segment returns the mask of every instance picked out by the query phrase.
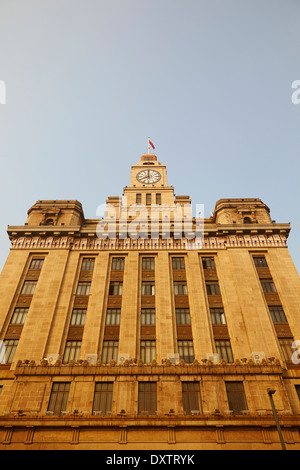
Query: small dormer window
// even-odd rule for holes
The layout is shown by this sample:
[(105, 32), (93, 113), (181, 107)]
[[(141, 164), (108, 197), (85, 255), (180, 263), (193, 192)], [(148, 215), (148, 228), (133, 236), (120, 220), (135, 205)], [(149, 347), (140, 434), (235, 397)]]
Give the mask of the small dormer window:
[(46, 218), (45, 225), (52, 226), (54, 225), (54, 220), (52, 218), (48, 218), (47, 220)]
[(248, 224), (252, 223), (252, 219), (251, 221), (250, 217), (244, 217), (243, 222), (243, 223)]

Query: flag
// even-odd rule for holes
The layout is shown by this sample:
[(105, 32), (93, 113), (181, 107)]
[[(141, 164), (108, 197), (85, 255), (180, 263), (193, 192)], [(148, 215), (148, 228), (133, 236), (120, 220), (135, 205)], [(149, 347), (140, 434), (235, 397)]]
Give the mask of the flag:
[(155, 149), (155, 147), (151, 141), (150, 140), (149, 138), (149, 142), (153, 149)]

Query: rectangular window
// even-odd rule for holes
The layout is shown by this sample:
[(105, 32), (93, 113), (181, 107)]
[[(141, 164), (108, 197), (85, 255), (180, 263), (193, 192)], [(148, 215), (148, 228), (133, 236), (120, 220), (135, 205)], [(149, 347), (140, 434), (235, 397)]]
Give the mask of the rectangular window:
[(142, 196), (139, 192), (137, 195), (136, 193), (136, 204), (141, 204), (142, 202)]
[(160, 205), (161, 203), (161, 193), (156, 193), (156, 204)]
[(254, 263), (256, 267), (268, 267), (268, 265), (266, 261), (265, 257), (253, 257)]
[(108, 363), (112, 360), (113, 360), (117, 361), (118, 357), (118, 349), (119, 343), (118, 341), (114, 341), (104, 340), (103, 343), (102, 356), (102, 360), (104, 363)]
[(140, 345), (140, 358), (146, 363), (151, 363), (156, 357), (156, 344), (155, 340), (141, 340)]
[(48, 406), (48, 411), (50, 411), (55, 415), (59, 415), (63, 412), (66, 411), (68, 398), (70, 389), (70, 383), (68, 382), (57, 382), (52, 384), (52, 389)]
[(82, 261), (81, 270), (84, 271), (93, 271), (95, 262), (95, 259), (93, 258), (84, 258)]
[(246, 410), (248, 409), (245, 396), (243, 384), (242, 382), (225, 382), (228, 402), (230, 411), (233, 411), (233, 414), (241, 414), (241, 411)]
[(11, 319), (11, 324), (24, 324), (28, 313), (29, 308), (22, 308), (16, 307), (18, 308), (15, 308), (13, 315)]
[(207, 294), (210, 295), (219, 295), (221, 294), (219, 285), (218, 281), (206, 281), (206, 286)]
[(91, 283), (89, 282), (79, 282), (77, 286), (76, 295), (89, 295), (91, 286)]
[(0, 364), (7, 364), (12, 363), (14, 355), (18, 345), (18, 339), (4, 339), (2, 347), (0, 349)]
[(279, 338), (279, 342), (285, 361), (290, 362), (292, 361), (292, 355), (295, 350), (293, 349), (292, 348), (292, 344), (294, 341), (293, 337), (289, 337), (287, 338)]
[(62, 362), (65, 364), (69, 363), (71, 360), (76, 361), (79, 359), (79, 355), (81, 346), (81, 341), (67, 341), (66, 344), (63, 358)]
[(144, 295), (155, 295), (155, 282), (153, 281), (143, 281), (142, 283), (141, 290), (141, 294)]
[(219, 355), (220, 360), (224, 359), (226, 362), (230, 363), (234, 362), (234, 360), (230, 342), (230, 340), (215, 340), (215, 343), (216, 351)]
[(182, 359), (187, 363), (191, 363), (195, 360), (194, 353), (193, 340), (178, 340), (178, 351), (180, 359), (181, 360)]
[(112, 410), (113, 385), (113, 382), (99, 382), (95, 384), (95, 388), (93, 406), (92, 410), (94, 414), (104, 414), (102, 415), (110, 414)]
[(187, 286), (186, 282), (179, 281), (175, 281), (174, 284), (174, 295), (187, 295), (188, 293)]
[(110, 282), (109, 291), (109, 295), (122, 295), (123, 285), (123, 283), (122, 282), (114, 281), (112, 282)]
[(121, 308), (108, 308), (106, 312), (106, 325), (120, 325)]
[(39, 270), (41, 269), (43, 265), (44, 259), (32, 259), (32, 260), (29, 267), (30, 271), (32, 269)]
[(175, 308), (176, 322), (177, 325), (190, 325), (191, 323), (190, 312), (189, 308)]
[(141, 311), (141, 325), (155, 325), (156, 323), (156, 316), (155, 309), (153, 308), (142, 308)]
[(151, 205), (151, 193), (147, 193), (146, 196), (146, 205)]
[(72, 313), (71, 320), (70, 324), (73, 326), (81, 326), (85, 324), (86, 312), (88, 311), (85, 309), (73, 309)]
[(124, 271), (124, 265), (125, 261), (124, 258), (113, 258), (112, 261), (112, 265), (111, 269), (114, 270)]
[(37, 283), (36, 279), (35, 281), (25, 281), (22, 288), (21, 294), (24, 295), (33, 295), (37, 284)]
[(213, 257), (203, 257), (202, 260), (202, 264), (204, 269), (216, 269), (215, 262)]
[(210, 308), (210, 310), (211, 320), (212, 324), (226, 324), (226, 320), (224, 310), (223, 308)]
[(146, 258), (142, 258), (142, 270), (154, 270), (155, 268), (155, 261), (154, 257), (144, 257)]
[(185, 261), (184, 257), (173, 257), (172, 260), (172, 269), (175, 270), (184, 270), (185, 268)]
[(138, 387), (138, 414), (155, 414), (157, 410), (157, 386), (156, 382), (139, 382)]
[(261, 285), (264, 293), (273, 293), (277, 292), (275, 285), (272, 279), (260, 279)]
[(268, 306), (273, 322), (287, 322), (287, 320), (282, 306)]
[(200, 410), (200, 389), (199, 382), (182, 382), (182, 391), (183, 405), (183, 409), (185, 414), (189, 414), (193, 411), (199, 412)]

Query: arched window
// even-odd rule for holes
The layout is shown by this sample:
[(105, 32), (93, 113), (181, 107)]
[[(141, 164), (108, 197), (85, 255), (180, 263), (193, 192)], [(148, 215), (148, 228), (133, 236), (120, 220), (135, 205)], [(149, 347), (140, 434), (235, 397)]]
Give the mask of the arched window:
[(251, 219), (249, 218), (251, 217), (244, 217), (243, 222), (246, 224), (252, 223)]
[(54, 220), (52, 218), (48, 218), (47, 220), (46, 218), (45, 225), (49, 225), (50, 226), (54, 225)]

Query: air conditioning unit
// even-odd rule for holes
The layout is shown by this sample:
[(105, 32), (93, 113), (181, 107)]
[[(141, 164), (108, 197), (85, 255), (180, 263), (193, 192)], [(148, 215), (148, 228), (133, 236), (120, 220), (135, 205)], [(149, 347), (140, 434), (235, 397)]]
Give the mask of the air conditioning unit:
[(125, 361), (130, 359), (130, 355), (128, 354), (119, 354), (118, 357), (118, 364), (123, 364)]
[(88, 363), (88, 364), (92, 365), (96, 364), (98, 358), (97, 354), (86, 354), (86, 359)]
[(255, 363), (259, 363), (264, 359), (266, 359), (266, 356), (264, 352), (252, 352), (252, 356), (253, 360)]
[(173, 364), (178, 364), (179, 362), (179, 354), (177, 353), (168, 353), (167, 355), (167, 359)]
[(60, 356), (59, 354), (49, 354), (45, 359), (47, 360), (49, 364), (55, 364), (56, 361), (59, 360)]
[(218, 364), (220, 362), (219, 355), (218, 353), (207, 353), (206, 358), (207, 356), (207, 360), (209, 360), (213, 362), (214, 364)]

